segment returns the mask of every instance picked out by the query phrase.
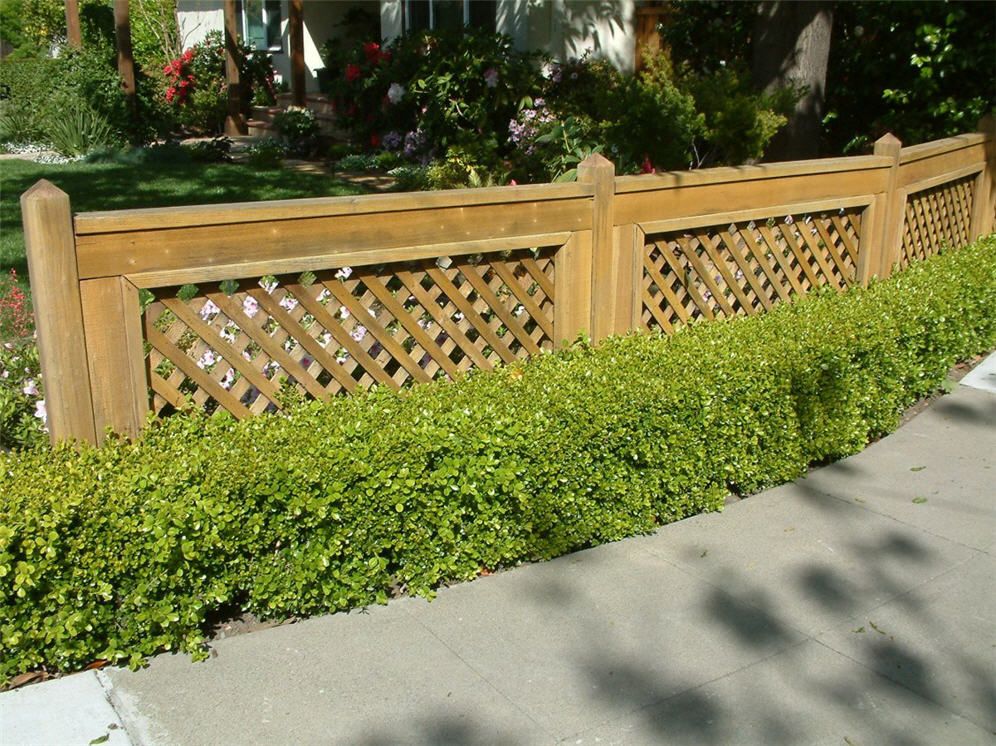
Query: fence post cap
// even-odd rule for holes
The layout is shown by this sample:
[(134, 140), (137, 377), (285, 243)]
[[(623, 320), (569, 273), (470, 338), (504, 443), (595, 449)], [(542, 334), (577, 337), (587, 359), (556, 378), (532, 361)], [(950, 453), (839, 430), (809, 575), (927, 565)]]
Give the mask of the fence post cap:
[(596, 170), (601, 170), (610, 169), (614, 172), (615, 168), (613, 162), (603, 156), (599, 153), (593, 153), (578, 164), (579, 177), (584, 173)]
[(22, 202), (31, 199), (42, 199), (61, 196), (69, 197), (66, 193), (48, 180), (41, 179), (32, 186), (21, 195)]
[(877, 154), (889, 153), (895, 150), (901, 149), (902, 143), (897, 137), (890, 132), (887, 133), (874, 142), (874, 152)]

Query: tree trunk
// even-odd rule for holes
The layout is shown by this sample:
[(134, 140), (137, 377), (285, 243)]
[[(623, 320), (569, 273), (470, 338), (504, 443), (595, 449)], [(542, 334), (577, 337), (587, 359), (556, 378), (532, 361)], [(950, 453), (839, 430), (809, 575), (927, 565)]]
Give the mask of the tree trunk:
[(70, 47), (78, 50), (82, 49), (82, 42), (79, 11), (77, 0), (66, 0), (65, 7), (65, 12), (67, 27), (67, 40)]
[(228, 110), (224, 125), (224, 134), (231, 136), (245, 135), (248, 131), (247, 124), (243, 115), (240, 94), (240, 77), (238, 59), (240, 53), (238, 37), (236, 5), (234, 0), (224, 0), (224, 22), (226, 54), (225, 58)]
[(791, 160), (817, 157), (820, 151), (826, 80), (833, 14), (832, 4), (828, 2), (806, 1), (765, 0), (759, 3), (753, 38), (753, 71), (756, 84), (767, 92), (790, 86), (806, 89), (786, 127), (776, 135), (767, 149), (766, 160)]
[(123, 88), (129, 100), (129, 105), (134, 105), (136, 89), (135, 69), (131, 41), (129, 0), (114, 0), (113, 6), (117, 52), (117, 65)]

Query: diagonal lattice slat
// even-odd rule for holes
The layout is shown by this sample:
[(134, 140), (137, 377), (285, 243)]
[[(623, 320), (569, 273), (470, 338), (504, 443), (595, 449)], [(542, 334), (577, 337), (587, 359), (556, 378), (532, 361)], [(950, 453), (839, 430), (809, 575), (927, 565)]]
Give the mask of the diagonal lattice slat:
[(960, 180), (911, 194), (907, 197), (903, 230), (903, 239), (900, 266), (905, 267), (915, 261), (924, 259), (937, 253), (945, 246), (959, 246), (967, 244), (971, 238), (971, 218), (974, 193), (974, 176), (968, 176)]
[(332, 268), (327, 271), (156, 289), (143, 315), (148, 371), (156, 414), (192, 405), (211, 412), (225, 410), (240, 418), (281, 407), (282, 388), (289, 385), (303, 394), (317, 398), (365, 389), (377, 384), (396, 388), (441, 377), (455, 378), (474, 368), (491, 368), (553, 347), (554, 246), (475, 256), (457, 256), (373, 266)]
[(669, 333), (677, 326), (695, 319), (759, 313), (826, 284), (839, 289), (855, 283), (858, 237), (860, 233), (860, 207), (829, 213), (774, 218), (697, 229), (693, 232), (677, 231), (649, 236), (643, 253), (642, 308), (642, 329), (661, 329)]

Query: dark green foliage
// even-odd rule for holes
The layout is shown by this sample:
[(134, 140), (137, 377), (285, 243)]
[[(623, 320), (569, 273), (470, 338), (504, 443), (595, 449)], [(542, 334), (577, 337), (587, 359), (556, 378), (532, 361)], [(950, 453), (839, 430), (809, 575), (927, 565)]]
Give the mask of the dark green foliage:
[(869, 151), (875, 139), (890, 131), (907, 145), (973, 131), (979, 119), (993, 110), (996, 94), (993, 80), (996, 63), (996, 10), (991, 2), (861, 2), (836, 5), (827, 86), (827, 114), (824, 127), (829, 153)]
[(811, 463), (845, 456), (896, 426), (899, 409), (938, 386), (955, 360), (996, 346), (996, 237), (922, 263), (868, 289), (823, 293), (759, 317), (693, 325), (669, 338), (639, 335), (607, 340), (595, 349), (583, 343), (512, 368), (413, 388), (399, 395), (383, 390), (351, 398), (294, 404), (284, 415), (249, 419), (177, 417), (151, 426), (140, 444), (112, 441), (103, 448), (32, 449), (0, 457), (0, 636), (0, 680), (29, 668), (72, 669), (97, 658), (135, 661), (164, 648), (198, 652), (211, 610), (236, 604), (263, 616), (286, 616), (350, 608), (384, 600), (394, 584), (424, 595), (444, 581), (472, 578), (483, 568), (506, 566), (640, 533), (700, 511), (719, 509), (728, 490), (746, 493), (795, 478)]

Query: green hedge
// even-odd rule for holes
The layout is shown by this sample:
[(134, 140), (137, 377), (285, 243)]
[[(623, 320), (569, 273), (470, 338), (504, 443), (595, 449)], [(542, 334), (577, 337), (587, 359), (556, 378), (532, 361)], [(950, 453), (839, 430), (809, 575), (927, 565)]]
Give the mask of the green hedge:
[(701, 511), (719, 509), (727, 492), (747, 493), (793, 479), (809, 464), (845, 456), (896, 425), (900, 408), (936, 388), (957, 359), (996, 347), (996, 237), (922, 263), (870, 289), (821, 294), (760, 317), (694, 325), (669, 339), (637, 334), (537, 358), (523, 366), (414, 388), (402, 395), (386, 392), (294, 405), (286, 416), (263, 416), (243, 422), (178, 417), (153, 426), (139, 444), (115, 442), (101, 449), (41, 449), (0, 456), (0, 679), (37, 667), (68, 670), (98, 658), (136, 661), (163, 648), (199, 652), (206, 621), (215, 610), (236, 604), (263, 616), (300, 615), (384, 602), (392, 585), (425, 595), (439, 583), (632, 535)]

